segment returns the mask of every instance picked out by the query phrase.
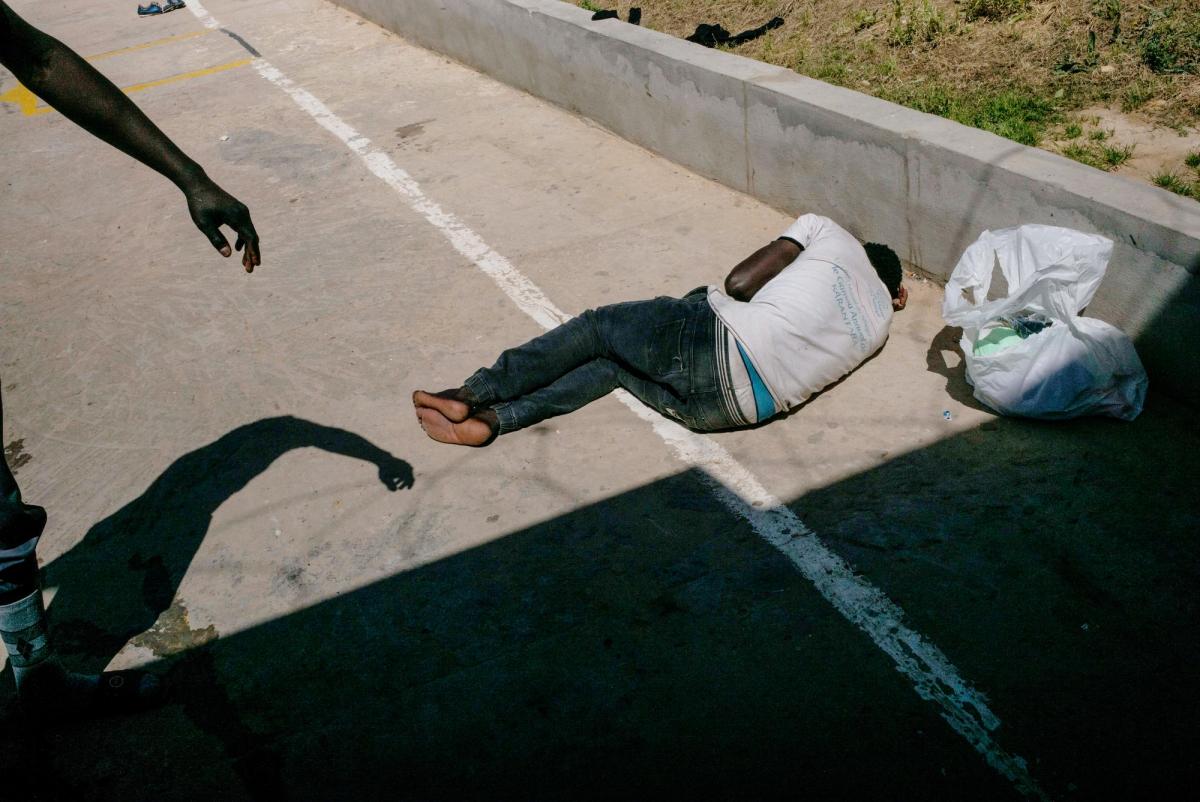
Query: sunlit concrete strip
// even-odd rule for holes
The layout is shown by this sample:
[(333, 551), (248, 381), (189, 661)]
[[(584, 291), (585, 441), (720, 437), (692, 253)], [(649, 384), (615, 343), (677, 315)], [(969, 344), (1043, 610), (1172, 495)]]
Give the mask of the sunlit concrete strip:
[[(659, 416), (624, 391), (617, 391), (617, 398), (651, 426), (685, 464), (699, 469), (717, 498), (734, 513), (746, 519), (758, 535), (784, 554), (840, 613), (869, 636), (894, 662), (900, 672), (909, 678), (919, 696), (938, 705), (943, 718), (1024, 796), (1047, 800), (1022, 758), (1003, 749), (991, 735), (1002, 723), (989, 708), (985, 696), (970, 685), (938, 648), (903, 623), (903, 611), (820, 542), (817, 536), (718, 443)], [(418, 183), (382, 151), (317, 98), (263, 58), (256, 58), (253, 65), (260, 75), (288, 94), (301, 109), (358, 155), (371, 172), (395, 190), (418, 213), (441, 232), (455, 249), (489, 276), (518, 307), (547, 330), (570, 319), (538, 287), (454, 215), (426, 196)], [(209, 29), (220, 26), (197, 0), (190, 0), (188, 7)]]
[(209, 34), (209, 30), (202, 31), (192, 31), (153, 40), (146, 42), (85, 57), (88, 62), (94, 62), (117, 56), (170, 44), (177, 42), (191, 39)]
[(223, 64), (137, 84), (123, 88), (124, 93), (131, 94), (185, 80), (203, 77), (249, 65), (253, 62), (251, 58), (243, 58)]
[[(249, 65), (253, 61), (249, 57), (223, 64), (144, 82), (121, 88), (126, 94), (133, 94), (161, 86), (186, 80), (203, 77)], [(16, 87), (0, 95), (0, 102), (15, 103), (24, 116), (36, 116), (56, 111), (53, 107), (46, 105), (39, 105), (37, 96), (23, 85), (18, 83)]]

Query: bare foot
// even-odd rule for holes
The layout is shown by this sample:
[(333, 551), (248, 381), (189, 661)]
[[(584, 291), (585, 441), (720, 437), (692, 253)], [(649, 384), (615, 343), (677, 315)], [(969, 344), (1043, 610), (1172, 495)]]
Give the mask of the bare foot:
[(435, 393), (419, 390), (414, 391), (412, 395), (412, 401), (419, 414), (420, 410), (424, 408), (436, 410), (443, 416), (453, 423), (460, 423), (466, 420), (470, 415), (471, 409), (469, 404), (462, 399), (460, 389), (450, 389)]
[(452, 421), (435, 408), (429, 407), (417, 407), (417, 415), (423, 429), (431, 439), (443, 443), (478, 447), (488, 445), (498, 433), (498, 422), (494, 424), (486, 417), (495, 417), (491, 410), (484, 410), (483, 414), (470, 417), (460, 422)]

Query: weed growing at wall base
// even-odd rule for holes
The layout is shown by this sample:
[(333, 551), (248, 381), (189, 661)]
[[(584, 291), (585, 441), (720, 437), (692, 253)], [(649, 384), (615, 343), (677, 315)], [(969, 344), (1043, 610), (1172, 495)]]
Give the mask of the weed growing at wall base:
[(1174, 172), (1161, 172), (1153, 177), (1153, 182), (1155, 185), (1179, 195), (1186, 197), (1197, 197), (1196, 187)]
[(1018, 90), (1007, 90), (993, 93), (983, 92), (960, 92), (939, 84), (922, 85), (886, 89), (881, 95), (887, 99), (926, 112), (949, 118), (964, 124), (983, 129), (1026, 145), (1036, 146), (1041, 142), (1048, 127), (1058, 119), (1059, 113), (1050, 100), (1031, 93)]

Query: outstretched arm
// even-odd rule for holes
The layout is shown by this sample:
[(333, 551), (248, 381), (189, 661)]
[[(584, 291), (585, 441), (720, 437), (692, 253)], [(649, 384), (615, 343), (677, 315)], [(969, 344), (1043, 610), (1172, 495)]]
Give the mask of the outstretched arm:
[(224, 257), (233, 253), (219, 226), (227, 225), (238, 233), (235, 248), (244, 250), (242, 262), (248, 273), (261, 262), (257, 237), (247, 208), (212, 181), (198, 164), (190, 159), (146, 117), (126, 95), (67, 46), (28, 24), (0, 0), (0, 60), (26, 87), (85, 130), (152, 168), (172, 181), (185, 195), (193, 222)]
[(725, 291), (728, 296), (738, 301), (748, 301), (768, 282), (794, 261), (804, 249), (792, 239), (781, 238), (761, 248), (734, 267), (725, 280)]

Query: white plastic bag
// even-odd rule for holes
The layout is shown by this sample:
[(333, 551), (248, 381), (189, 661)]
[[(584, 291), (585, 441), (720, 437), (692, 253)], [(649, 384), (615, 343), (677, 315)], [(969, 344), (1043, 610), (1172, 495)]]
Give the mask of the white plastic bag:
[[(1026, 225), (994, 232), (986, 231), (963, 253), (946, 287), (942, 315), (949, 325), (963, 327), (961, 345), (966, 363), (966, 375), (978, 400), (1002, 414), (1049, 419), (1062, 419), (1094, 414), (1132, 420), (1143, 408), (1148, 379), (1130, 338), (1114, 326), (1093, 318), (1079, 317), (1079, 312), (1090, 302), (1105, 273), (1113, 247), (1109, 239), (1068, 229), (1042, 225)], [(1007, 298), (986, 300), (997, 261), (1010, 290)], [(983, 336), (1000, 343), (992, 353), (976, 353), (976, 344)], [(1014, 326), (1024, 337), (995, 337), (999, 326)], [(1032, 334), (1022, 322), (1049, 320), (1049, 325)]]

